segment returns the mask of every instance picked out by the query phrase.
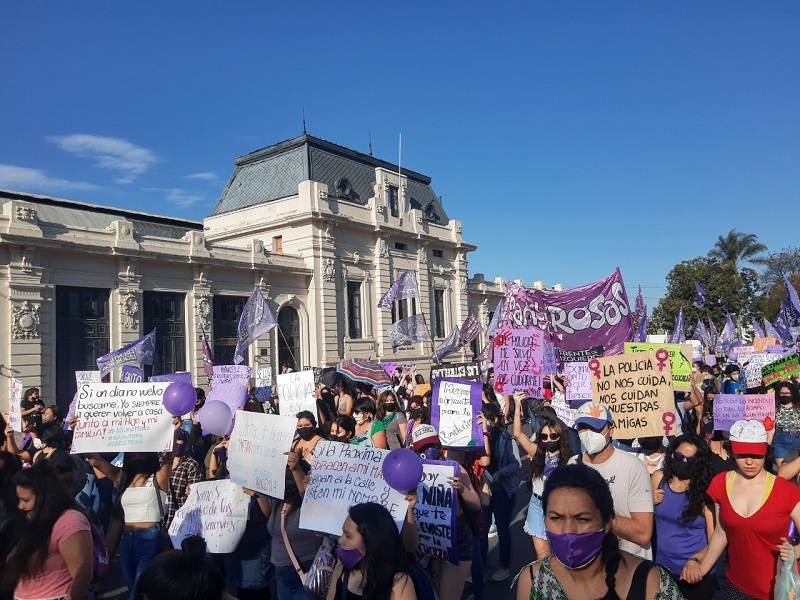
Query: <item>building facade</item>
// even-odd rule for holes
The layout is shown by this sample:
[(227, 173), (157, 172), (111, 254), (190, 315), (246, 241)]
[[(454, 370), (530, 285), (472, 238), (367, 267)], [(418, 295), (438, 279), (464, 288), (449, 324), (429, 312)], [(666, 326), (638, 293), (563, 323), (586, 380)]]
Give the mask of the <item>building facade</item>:
[[(0, 408), (6, 414), (10, 376), (22, 380), (24, 387), (40, 387), (45, 401), (68, 405), (76, 388), (74, 371), (95, 369), (95, 359), (156, 329), (157, 353), (152, 373), (191, 372), (196, 381), (203, 381), (201, 330), (210, 338), (217, 364), (232, 363), (239, 317), (249, 294), (258, 285), (278, 318), (279, 326), (248, 348), (246, 363), (254, 367), (331, 366), (346, 358), (361, 357), (427, 365), (432, 350), (429, 342), (392, 349), (386, 331), (393, 321), (422, 311), (437, 344), (473, 310), (485, 326), (505, 288), (503, 280), (469, 279), (467, 254), (477, 249), (463, 240), (461, 222), (448, 217), (427, 176), (305, 134), (235, 159), (235, 169), (211, 215), (197, 222), (18, 192), (0, 191), (0, 319), (0, 377), (3, 381)], [(377, 302), (402, 270), (418, 271), (421, 298), (396, 302), (392, 311), (377, 309)], [(448, 361), (467, 360), (487, 342), (484, 336)]]

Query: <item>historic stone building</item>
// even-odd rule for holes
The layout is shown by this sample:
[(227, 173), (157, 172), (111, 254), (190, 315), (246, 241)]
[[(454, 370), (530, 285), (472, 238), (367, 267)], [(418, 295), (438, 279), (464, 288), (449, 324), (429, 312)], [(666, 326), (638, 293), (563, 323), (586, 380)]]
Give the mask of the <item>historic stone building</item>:
[[(485, 325), (504, 290), (503, 281), (468, 280), (467, 253), (477, 249), (463, 240), (461, 223), (449, 217), (426, 176), (361, 153), (305, 134), (235, 159), (235, 170), (210, 216), (198, 222), (11, 191), (0, 191), (0, 341), (0, 377), (3, 381), (0, 406), (7, 413), (8, 377), (20, 379), (25, 387), (39, 386), (46, 401), (69, 402), (75, 389), (74, 370), (94, 370), (96, 358), (157, 328), (157, 356), (153, 371), (164, 374), (186, 369), (202, 382), (201, 327), (211, 339), (217, 363), (231, 363), (239, 315), (254, 286), (259, 286), (278, 318), (279, 326), (250, 347), (245, 361), (252, 366), (332, 366), (344, 358), (365, 357), (426, 364), (431, 352), (430, 344), (417, 344), (392, 350), (385, 330), (394, 320), (423, 311), (437, 344), (473, 309)], [(419, 273), (420, 299), (396, 302), (392, 312), (375, 306), (400, 271), (411, 269)], [(487, 341), (484, 336), (448, 361), (466, 360)]]

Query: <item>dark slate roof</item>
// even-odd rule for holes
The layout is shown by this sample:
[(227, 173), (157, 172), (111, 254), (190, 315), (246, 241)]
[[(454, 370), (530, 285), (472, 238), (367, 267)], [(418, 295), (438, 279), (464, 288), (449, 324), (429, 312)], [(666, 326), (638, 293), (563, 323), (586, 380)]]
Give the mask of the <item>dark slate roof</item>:
[[(365, 205), (374, 194), (375, 178), (375, 168), (380, 167), (390, 171), (398, 171), (398, 166), (379, 159), (309, 135), (305, 134), (253, 152), (235, 159), (236, 168), (211, 214), (217, 215), (296, 195), (298, 183), (309, 180), (327, 184), (332, 195), (337, 195), (340, 200)], [(408, 178), (408, 189), (412, 208), (424, 210), (425, 218), (445, 226), (449, 220), (438, 197), (431, 187), (431, 179), (425, 175), (403, 168), (401, 173)], [(343, 180), (347, 180), (348, 186), (341, 185)], [(344, 188), (346, 195), (339, 193)]]

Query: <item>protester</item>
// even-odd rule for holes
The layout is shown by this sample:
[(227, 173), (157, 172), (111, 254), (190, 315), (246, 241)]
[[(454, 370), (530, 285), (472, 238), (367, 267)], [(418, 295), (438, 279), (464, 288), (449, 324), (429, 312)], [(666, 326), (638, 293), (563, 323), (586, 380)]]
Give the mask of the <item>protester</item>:
[(353, 416), (356, 422), (355, 440), (358, 445), (369, 446), (385, 449), (388, 447), (386, 433), (383, 423), (375, 418), (377, 411), (375, 404), (372, 399), (363, 397), (355, 403), (353, 410)]
[(639, 449), (633, 454), (646, 466), (648, 473), (652, 475), (653, 473), (662, 469), (665, 456), (665, 448), (663, 444), (663, 436), (653, 436), (649, 437), (642, 437), (638, 438)]
[(317, 443), (325, 439), (319, 434), (315, 417), (313, 413), (309, 411), (302, 411), (297, 413), (297, 433), (292, 444), (292, 451), (297, 452), (307, 464), (311, 463), (314, 449)]
[[(424, 397), (426, 394), (432, 390), (431, 385), (426, 383), (424, 377), (420, 374), (416, 373), (414, 376), (414, 394), (419, 395)], [(416, 366), (412, 370), (414, 373), (416, 370)]]
[(0, 584), (0, 595), (7, 598), (12, 592), (14, 598), (20, 600), (39, 600), (59, 598), (82, 600), (88, 595), (93, 573), (92, 551), (93, 547), (91, 528), (88, 520), (59, 480), (55, 471), (45, 460), (17, 474), (15, 481), (21, 514), (11, 527), (10, 534), (4, 544), (0, 562), (3, 566)]
[(28, 389), (24, 393), (23, 398), (20, 402), (21, 413), (23, 421), (27, 429), (31, 429), (41, 423), (42, 419), (42, 413), (46, 407), (40, 397), (40, 392), (39, 388), (33, 387)]
[[(178, 509), (180, 509), (188, 498), (190, 485), (203, 481), (203, 469), (197, 461), (187, 454), (188, 442), (188, 436), (183, 429), (177, 428), (173, 455), (173, 461), (168, 494), (166, 503), (168, 513), (166, 519), (166, 526), (169, 527)], [(173, 417), (174, 424), (180, 425), (180, 417)]]
[(190, 536), (183, 539), (180, 550), (169, 550), (156, 557), (142, 574), (135, 590), (135, 600), (222, 600), (225, 589), (225, 577), (215, 561), (206, 553), (206, 542), (199, 536)]
[(355, 434), (356, 422), (350, 415), (344, 414), (339, 414), (331, 424), (330, 433), (327, 439), (331, 441), (336, 441), (346, 443), (352, 443)]
[(228, 455), (228, 449), (230, 442), (230, 436), (222, 436), (217, 443), (213, 445), (207, 456), (208, 468), (208, 479), (213, 480), (227, 479), (229, 476), (227, 465)]
[(767, 433), (760, 421), (735, 421), (730, 430), (731, 448), (737, 464), (737, 470), (716, 475), (712, 481), (708, 491), (719, 517), (705, 555), (699, 564), (687, 564), (684, 578), (691, 583), (697, 583), (710, 572), (726, 547), (729, 566), (721, 583), (724, 597), (732, 599), (753, 598), (760, 600), (771, 600), (773, 596), (776, 570), (776, 548), (780, 547), (780, 553), (785, 561), (791, 551), (798, 552), (785, 541), (790, 522), (800, 526), (800, 489), (788, 482), (767, 472), (764, 467), (767, 450)]
[(242, 538), (234, 551), (224, 555), (227, 579), (231, 586), (236, 587), (236, 599), (241, 600), (270, 600), (270, 580), (274, 578), (274, 568), (270, 562), (271, 552), (271, 538), (267, 529), (267, 518), (259, 507), (257, 493), (247, 488), (242, 489), (250, 498), (248, 509), (248, 518)]
[(575, 425), (585, 450), (582, 454), (571, 458), (570, 463), (581, 461), (599, 472), (608, 483), (614, 500), (615, 517), (611, 521), (611, 532), (620, 539), (620, 549), (645, 559), (653, 558), (650, 545), (653, 529), (653, 501), (650, 485), (650, 476), (643, 463), (630, 453), (616, 449), (610, 444), (615, 428), (610, 411), (603, 405), (591, 401), (580, 406), (576, 414)]
[(776, 405), (775, 432), (773, 445), (776, 463), (780, 466), (788, 453), (793, 450), (800, 450), (800, 392), (794, 384), (788, 381), (781, 381), (774, 386)]
[(333, 573), (333, 582), (328, 591), (327, 600), (361, 599), (370, 600), (416, 600), (415, 588), (410, 575), (410, 568), (401, 538), (390, 514), (384, 507), (375, 503), (364, 503), (350, 507), (339, 541), (337, 552), (339, 563)]
[(545, 483), (542, 500), (545, 514), (547, 534), (554, 556), (540, 559), (523, 568), (518, 577), (516, 600), (542, 599), (563, 600), (582, 598), (601, 598), (612, 600), (623, 598), (644, 598), (648, 600), (677, 600), (682, 597), (675, 584), (666, 571), (652, 563), (620, 550), (618, 540), (612, 531), (616, 516), (611, 492), (603, 477), (598, 471), (582, 463), (557, 468)]
[(346, 381), (342, 376), (336, 380), (335, 386), (334, 386), (338, 393), (336, 403), (337, 411), (341, 414), (345, 414), (352, 415), (354, 403), (354, 398), (350, 389)]
[[(4, 528), (7, 522), (15, 513), (18, 501), (16, 494), (16, 486), (14, 482), (14, 477), (22, 468), (21, 462), (19, 458), (9, 452), (0, 450), (0, 540), (4, 539), (9, 534), (4, 533)], [(0, 548), (2, 548), (2, 543), (0, 543)]]
[(430, 412), (428, 408), (424, 406), (422, 396), (412, 395), (407, 404), (408, 410), (408, 422), (406, 428), (406, 433), (405, 446), (410, 447), (410, 439), (413, 431), (418, 425), (430, 423)]
[(403, 442), (405, 438), (407, 430), (407, 419), (396, 395), (391, 389), (387, 389), (380, 394), (378, 400), (376, 417), (385, 426), (388, 449), (392, 450), (403, 447)]
[(740, 369), (738, 365), (734, 363), (727, 366), (725, 370), (725, 374), (723, 378), (721, 389), (721, 394), (733, 394), (742, 393), (739, 379), (740, 373)]
[(339, 413), (336, 408), (335, 396), (328, 386), (322, 386), (317, 389), (317, 398), (316, 403), (320, 429), (324, 437), (329, 436), (331, 425)]
[(704, 556), (715, 525), (713, 507), (707, 492), (713, 474), (712, 453), (704, 440), (695, 434), (689, 433), (680, 436), (674, 440), (666, 451), (663, 471), (657, 471), (650, 477), (654, 496), (656, 533), (656, 562), (668, 569), (686, 600), (707, 600), (713, 597), (716, 586), (716, 579), (713, 568), (700, 582), (690, 584), (685, 579), (688, 562), (698, 563)]

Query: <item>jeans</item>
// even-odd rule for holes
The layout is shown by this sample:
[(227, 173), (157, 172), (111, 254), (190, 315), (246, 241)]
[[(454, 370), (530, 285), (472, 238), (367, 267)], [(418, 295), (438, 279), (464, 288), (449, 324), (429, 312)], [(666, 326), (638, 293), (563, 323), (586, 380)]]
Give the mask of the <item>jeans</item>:
[[(292, 564), (285, 566), (275, 566), (275, 571), (277, 583), (277, 590), (278, 600), (313, 600), (313, 596), (303, 587), (303, 582)], [(307, 573), (313, 563), (313, 559), (300, 563), (301, 569)]]
[(483, 596), (485, 584), (485, 567), (483, 555), (483, 545), (481, 536), (475, 536), (473, 539), (473, 556), (471, 568), (472, 586), (472, 592), (474, 600), (483, 600)]
[(129, 590), (131, 600), (135, 600), (135, 593), (136, 585), (143, 571), (161, 551), (161, 534), (159, 525), (144, 529), (124, 532), (120, 545), (120, 562), (122, 573)]
[(509, 496), (504, 489), (493, 491), (489, 507), (483, 507), (483, 523), (481, 535), (482, 551), (482, 557), (484, 565), (487, 561), (488, 547), (488, 537), (493, 515), (497, 531), (499, 547), (499, 567), (508, 570), (511, 554), (511, 542), (510, 521), (516, 494)]

